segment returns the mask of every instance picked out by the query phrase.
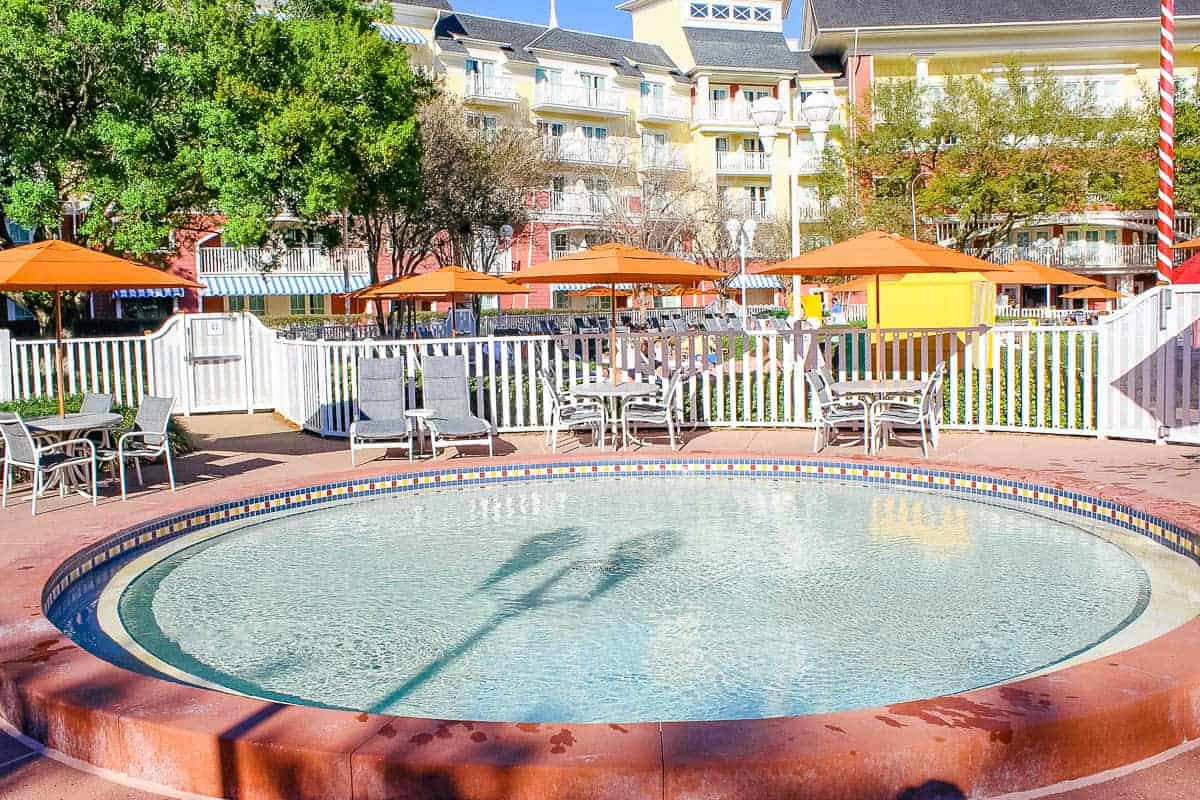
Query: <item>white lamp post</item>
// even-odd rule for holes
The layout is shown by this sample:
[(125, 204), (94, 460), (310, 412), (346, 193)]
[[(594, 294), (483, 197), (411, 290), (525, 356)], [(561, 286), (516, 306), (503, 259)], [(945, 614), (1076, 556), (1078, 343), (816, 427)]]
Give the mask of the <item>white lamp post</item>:
[(808, 123), (818, 155), (824, 152), (828, 134), (834, 116), (836, 112), (836, 100), (827, 92), (821, 91), (812, 93), (802, 106), (804, 118)]
[(739, 252), (740, 262), (739, 276), (741, 297), (741, 315), (743, 328), (745, 328), (747, 319), (746, 274), (746, 263), (747, 249), (752, 246), (753, 241), (757, 228), (757, 222), (752, 218), (741, 220), (732, 218), (726, 221), (726, 229), (732, 243), (737, 244)]

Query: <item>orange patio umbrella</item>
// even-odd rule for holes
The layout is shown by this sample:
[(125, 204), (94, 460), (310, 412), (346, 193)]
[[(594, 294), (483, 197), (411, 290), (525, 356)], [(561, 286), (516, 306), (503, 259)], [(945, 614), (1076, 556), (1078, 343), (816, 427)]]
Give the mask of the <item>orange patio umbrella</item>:
[[(704, 266), (618, 243), (610, 243), (583, 250), (518, 272), (511, 277), (512, 281), (527, 284), (583, 283), (608, 285), (610, 297), (615, 300), (617, 284), (694, 285), (703, 281), (719, 281), (728, 277), (725, 273)], [(615, 365), (616, 343), (616, 312), (614, 301), (610, 306), (610, 352), (614, 361), (611, 376), (615, 385), (619, 377)]]
[(880, 310), (881, 302), (881, 276), (928, 273), (987, 272), (1007, 272), (1011, 270), (955, 250), (881, 231), (875, 231), (797, 256), (760, 271), (760, 274), (783, 276), (873, 276), (876, 295), (875, 310), (875, 325), (881, 365), (884, 348)]
[(1017, 260), (1005, 265), (1006, 271), (992, 270), (984, 273), (989, 280), (996, 284), (1047, 286), (1055, 285), (1066, 286), (1088, 286), (1103, 285), (1103, 282), (1062, 269), (1027, 260)]
[(628, 290), (620, 289), (613, 290), (608, 287), (600, 286), (593, 286), (586, 289), (570, 292), (569, 295), (575, 297), (587, 298), (606, 297), (632, 297), (634, 293)]
[(65, 398), (63, 366), (61, 295), (63, 291), (111, 291), (121, 289), (139, 289), (202, 288), (201, 284), (165, 272), (161, 270), (60, 240), (49, 240), (0, 251), (0, 292), (45, 291), (54, 293), (56, 341), (55, 355), (59, 416), (65, 415)]
[(510, 295), (527, 294), (531, 291), (500, 278), (458, 266), (448, 266), (434, 271), (390, 280), (364, 289), (354, 294), (354, 299), (367, 300), (400, 299), (414, 298), (432, 300), (448, 300), (450, 304), (451, 337), (455, 335), (455, 320), (454, 305), (458, 297), (481, 295)]
[(1100, 285), (1098, 286), (1091, 286), (1066, 293), (1060, 296), (1064, 299), (1076, 300), (1115, 300), (1124, 297), (1121, 293)]
[(1200, 249), (1200, 238), (1195, 238), (1178, 244), (1174, 245), (1174, 249)]

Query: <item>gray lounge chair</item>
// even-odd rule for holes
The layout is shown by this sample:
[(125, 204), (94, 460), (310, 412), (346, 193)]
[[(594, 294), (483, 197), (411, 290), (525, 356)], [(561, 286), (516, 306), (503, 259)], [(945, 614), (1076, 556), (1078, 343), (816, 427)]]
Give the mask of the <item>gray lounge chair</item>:
[(358, 395), (357, 419), (351, 424), (349, 434), (352, 464), (357, 467), (357, 450), (373, 450), (406, 449), (412, 462), (414, 452), (414, 440), (411, 422), (405, 414), (406, 385), (405, 362), (401, 358), (379, 359), (364, 358), (357, 361), (356, 376)]
[(142, 459), (155, 459), (161, 456), (165, 458), (171, 492), (175, 492), (176, 488), (168, 429), (174, 398), (146, 396), (140, 402), (134, 424), (134, 430), (121, 434), (118, 438), (116, 448), (104, 448), (96, 455), (99, 461), (117, 463), (123, 501), (127, 498), (126, 475), (126, 461), (132, 460), (139, 486), (144, 485), (140, 465)]
[(494, 454), (494, 428), (491, 423), (472, 414), (470, 407), (469, 389), (466, 360), (461, 356), (426, 356), (421, 361), (423, 396), (423, 406), (432, 413), (426, 421), (432, 435), (432, 449), (435, 457), (439, 447), (487, 444), (490, 457)]

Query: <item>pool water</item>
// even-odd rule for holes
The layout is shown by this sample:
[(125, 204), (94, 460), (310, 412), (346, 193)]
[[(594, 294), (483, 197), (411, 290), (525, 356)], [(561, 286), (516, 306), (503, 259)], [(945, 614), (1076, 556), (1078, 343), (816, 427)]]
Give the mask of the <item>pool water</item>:
[(928, 493), (834, 483), (664, 477), (660, 478), (511, 483), (397, 495), (264, 522), (182, 549), (138, 576), (119, 598), (120, 621), (142, 649), (194, 677), (255, 696), (313, 705), (429, 717), (530, 722), (641, 721), (758, 718), (872, 706), (966, 690), (1036, 671), (1093, 647), (1135, 619), (1149, 602), (1149, 579), (1137, 560), (1118, 546), (1075, 526), (1017, 510)]

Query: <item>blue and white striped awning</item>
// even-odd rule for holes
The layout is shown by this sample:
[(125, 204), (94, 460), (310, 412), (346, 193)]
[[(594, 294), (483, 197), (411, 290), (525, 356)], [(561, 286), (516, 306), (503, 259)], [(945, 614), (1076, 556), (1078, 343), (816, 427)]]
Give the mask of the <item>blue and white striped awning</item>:
[[(551, 291), (561, 291), (574, 292), (583, 291), (600, 286), (607, 288), (608, 284), (584, 283), (573, 283), (569, 284), (551, 284)], [(622, 283), (614, 285), (617, 291), (632, 291), (636, 288), (635, 284), (629, 283)]]
[(390, 42), (411, 45), (426, 45), (425, 36), (417, 29), (407, 26), (385, 23), (373, 23), (383, 38)]
[[(238, 275), (205, 275), (200, 280), (207, 286), (203, 291), (204, 296), (264, 296), (344, 294), (347, 290), (343, 275), (287, 275), (265, 274), (242, 274)], [(350, 275), (349, 290), (354, 291), (364, 288), (370, 283), (366, 274)]]
[(780, 290), (783, 288), (778, 278), (773, 276), (753, 274), (740, 274), (733, 277), (728, 284), (728, 288), (740, 290), (744, 288), (748, 290), (757, 289), (763, 289)]
[(144, 298), (181, 298), (185, 296), (185, 289), (177, 287), (170, 288), (144, 289), (124, 289), (116, 290), (112, 292), (113, 297), (117, 299)]

